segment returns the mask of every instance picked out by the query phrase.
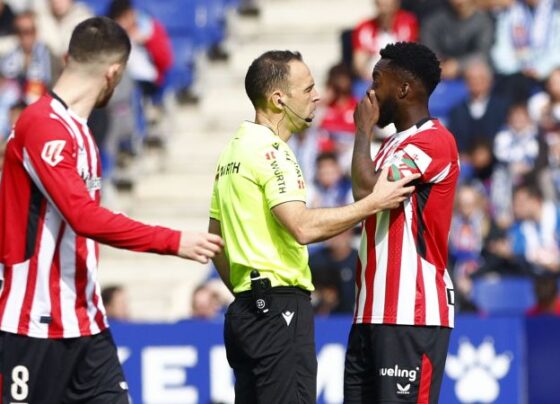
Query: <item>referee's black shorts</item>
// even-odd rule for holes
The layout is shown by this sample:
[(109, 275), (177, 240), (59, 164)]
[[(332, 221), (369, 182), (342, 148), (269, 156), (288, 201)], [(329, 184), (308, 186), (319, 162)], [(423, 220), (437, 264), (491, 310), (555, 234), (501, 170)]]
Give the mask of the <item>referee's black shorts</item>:
[(256, 314), (255, 304), (250, 292), (241, 293), (229, 307), (225, 317), (224, 337), (228, 361), (235, 373), (235, 403), (240, 404), (260, 403), (265, 404), (304, 404), (316, 402), (316, 388), (317, 366), (314, 337), (314, 318), (309, 293), (297, 288), (281, 287), (270, 290), (271, 301), (269, 314), (263, 315)]
[(451, 329), (444, 327), (433, 327), (398, 325), (368, 324), (354, 324), (351, 329), (348, 344), (345, 364), (344, 385), (344, 403), (351, 404), (363, 403), (374, 404), (412, 403), (425, 404), (437, 404), (448, 350)]
[(48, 339), (34, 338), (0, 331), (0, 367), (1, 403), (58, 404), (129, 404), (128, 389), (117, 355), (116, 348), (109, 329), (93, 336), (63, 339)]

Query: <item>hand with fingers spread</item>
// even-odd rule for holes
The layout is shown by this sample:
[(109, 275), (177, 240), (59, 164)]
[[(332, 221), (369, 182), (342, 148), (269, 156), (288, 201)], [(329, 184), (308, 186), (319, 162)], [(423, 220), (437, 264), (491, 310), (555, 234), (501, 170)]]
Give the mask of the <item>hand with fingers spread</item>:
[(367, 198), (371, 201), (371, 205), (376, 211), (392, 209), (396, 208), (414, 192), (415, 187), (409, 184), (419, 178), (421, 174), (412, 174), (396, 181), (392, 181), (388, 179), (389, 167), (382, 169), (372, 193)]
[(224, 245), (222, 238), (214, 234), (202, 232), (182, 232), (180, 241), (180, 245), (178, 254), (180, 257), (196, 261), (200, 263), (205, 264), (209, 262), (209, 260), (219, 254)]

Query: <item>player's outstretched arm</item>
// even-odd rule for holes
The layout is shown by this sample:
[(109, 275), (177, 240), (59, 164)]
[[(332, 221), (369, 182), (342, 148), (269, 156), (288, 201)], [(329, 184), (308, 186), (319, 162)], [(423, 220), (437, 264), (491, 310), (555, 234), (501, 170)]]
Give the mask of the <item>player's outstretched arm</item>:
[(275, 206), (272, 211), (278, 220), (300, 244), (307, 244), (327, 239), (352, 227), (367, 217), (380, 211), (398, 207), (414, 190), (414, 186), (408, 186), (409, 182), (417, 179), (419, 175), (412, 175), (397, 181), (391, 181), (387, 180), (388, 167), (380, 173), (380, 179), (371, 193), (360, 201), (343, 207), (311, 209), (307, 208), (303, 202), (299, 201), (288, 202)]
[(218, 235), (202, 232), (182, 232), (181, 235), (178, 256), (205, 264), (207, 263), (218, 254), (219, 254), (223, 246), (223, 240)]
[(370, 90), (363, 98), (358, 105), (354, 113), (354, 119), (356, 126), (356, 134), (355, 136), (351, 170), (353, 196), (356, 201), (360, 200), (370, 194), (377, 180), (371, 157), (371, 145), (373, 138), (373, 130), (379, 118), (379, 108), (373, 90)]

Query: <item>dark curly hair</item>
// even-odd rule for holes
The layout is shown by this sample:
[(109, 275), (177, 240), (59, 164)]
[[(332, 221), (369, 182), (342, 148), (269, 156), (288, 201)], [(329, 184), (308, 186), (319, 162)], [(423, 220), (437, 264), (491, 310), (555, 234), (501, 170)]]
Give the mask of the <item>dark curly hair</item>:
[(429, 97), (439, 82), (441, 75), (441, 70), (439, 61), (434, 53), (427, 46), (413, 42), (398, 42), (393, 44), (388, 45), (380, 51), (380, 55), (384, 59), (390, 60), (391, 64), (411, 74), (422, 82)]

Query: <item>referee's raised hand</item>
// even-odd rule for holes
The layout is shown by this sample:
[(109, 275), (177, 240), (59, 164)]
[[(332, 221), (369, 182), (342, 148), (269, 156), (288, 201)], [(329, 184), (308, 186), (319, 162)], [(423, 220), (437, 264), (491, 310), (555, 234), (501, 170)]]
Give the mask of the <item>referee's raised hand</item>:
[(205, 264), (217, 254), (220, 252), (224, 245), (222, 238), (214, 234), (203, 232), (182, 232), (180, 242), (178, 256)]

